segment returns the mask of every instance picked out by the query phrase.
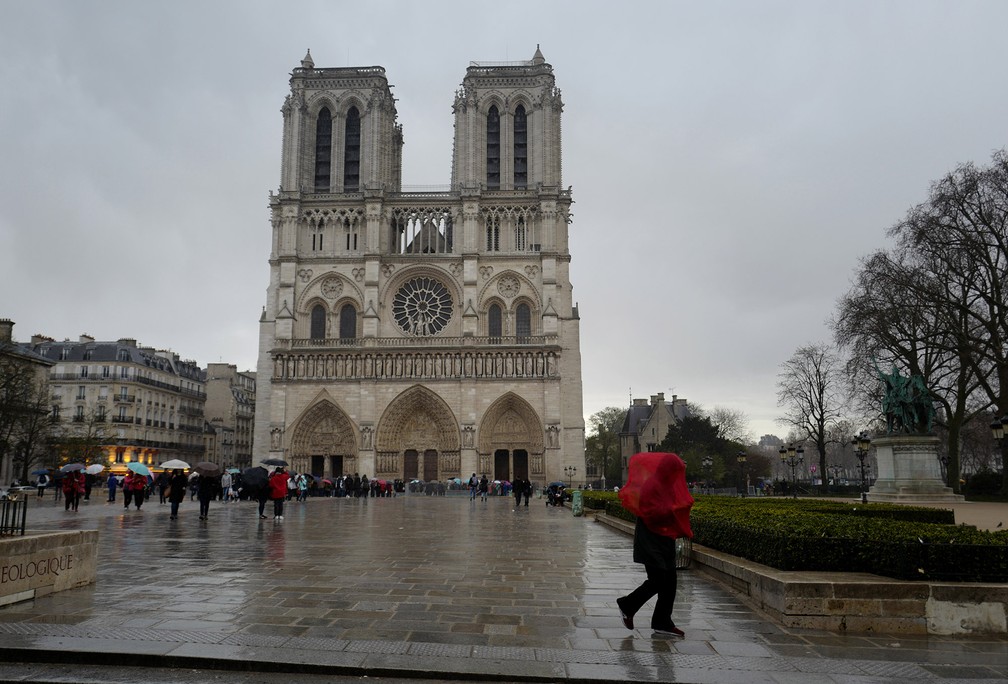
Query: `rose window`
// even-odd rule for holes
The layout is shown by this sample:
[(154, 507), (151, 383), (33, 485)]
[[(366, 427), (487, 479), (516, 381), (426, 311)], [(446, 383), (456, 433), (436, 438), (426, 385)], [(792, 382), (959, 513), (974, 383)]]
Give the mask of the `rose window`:
[(445, 286), (435, 279), (427, 277), (417, 277), (408, 281), (401, 286), (393, 298), (392, 312), (396, 322), (405, 333), (420, 336), (427, 336), (436, 334), (443, 330), (452, 317), (452, 298)]

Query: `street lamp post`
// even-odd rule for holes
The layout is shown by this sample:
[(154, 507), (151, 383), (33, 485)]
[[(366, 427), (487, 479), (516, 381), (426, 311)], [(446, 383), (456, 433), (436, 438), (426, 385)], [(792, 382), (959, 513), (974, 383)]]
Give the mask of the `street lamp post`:
[(747, 458), (745, 451), (739, 451), (737, 455), (737, 460), (740, 472), (739, 489), (741, 493), (741, 497), (745, 498), (747, 488), (745, 482), (745, 466)]
[(855, 454), (859, 461), (861, 484), (861, 497), (862, 503), (867, 503), (866, 471), (865, 460), (866, 456), (868, 455), (871, 441), (866, 432), (862, 432), (851, 441), (855, 449)]
[(802, 464), (804, 460), (803, 458), (804, 450), (800, 445), (796, 448), (793, 444), (787, 447), (782, 446), (779, 450), (779, 454), (784, 465), (790, 467), (792, 472), (792, 480), (793, 498), (797, 499), (797, 489), (795, 469), (797, 465)]
[(574, 482), (573, 481), (577, 470), (576, 466), (571, 465), (564, 467), (564, 472), (573, 489)]
[(706, 474), (706, 482), (708, 493), (711, 493), (711, 484), (713, 460), (711, 456), (705, 455), (702, 459), (702, 464)]

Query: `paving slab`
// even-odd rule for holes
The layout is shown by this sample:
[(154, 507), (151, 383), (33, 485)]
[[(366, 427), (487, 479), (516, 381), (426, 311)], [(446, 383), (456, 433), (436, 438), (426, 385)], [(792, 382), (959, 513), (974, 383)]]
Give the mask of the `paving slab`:
[[(643, 568), (631, 562), (632, 541), (627, 535), (537, 500), (515, 511), (510, 497), (470, 502), (467, 497), (410, 495), (367, 500), (318, 499), (288, 504), (284, 521), (260, 520), (254, 503), (213, 504), (208, 521), (197, 521), (197, 503), (185, 501), (178, 521), (168, 520), (168, 506), (148, 501), (140, 512), (102, 501), (85, 502), (75, 515), (46, 499), (29, 509), (30, 530), (98, 529), (100, 536), (98, 579), (92, 585), (0, 608), (0, 662), (70, 664), (86, 669), (121, 662), (126, 654), (139, 654), (147, 667), (240, 672), (399, 678), (502, 681), (803, 682), (1008, 681), (1008, 640), (998, 637), (912, 637), (879, 634), (848, 636), (825, 631), (782, 628), (700, 573), (681, 571), (674, 620), (687, 634), (685, 640), (656, 636), (649, 629), (625, 630), (614, 601), (644, 580)], [(652, 605), (647, 605), (637, 620), (646, 626)]]

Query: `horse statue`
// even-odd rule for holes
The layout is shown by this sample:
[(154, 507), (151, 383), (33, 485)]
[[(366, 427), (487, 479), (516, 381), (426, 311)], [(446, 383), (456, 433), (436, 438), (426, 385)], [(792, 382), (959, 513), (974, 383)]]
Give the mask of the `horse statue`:
[(927, 434), (932, 431), (935, 414), (931, 394), (920, 375), (905, 377), (894, 367), (890, 373), (884, 373), (875, 366), (883, 386), (882, 409), (886, 418), (887, 434)]

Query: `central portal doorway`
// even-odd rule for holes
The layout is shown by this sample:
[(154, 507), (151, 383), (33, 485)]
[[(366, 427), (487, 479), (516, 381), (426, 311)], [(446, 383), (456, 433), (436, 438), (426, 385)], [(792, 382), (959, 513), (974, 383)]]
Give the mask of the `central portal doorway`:
[(429, 449), (424, 452), (424, 461), (423, 465), (424, 475), (424, 480), (429, 482), (438, 480), (438, 451), (431, 449)]
[(404, 451), (404, 479), (408, 482), (415, 479), (419, 479), (418, 458), (418, 451), (411, 449)]

